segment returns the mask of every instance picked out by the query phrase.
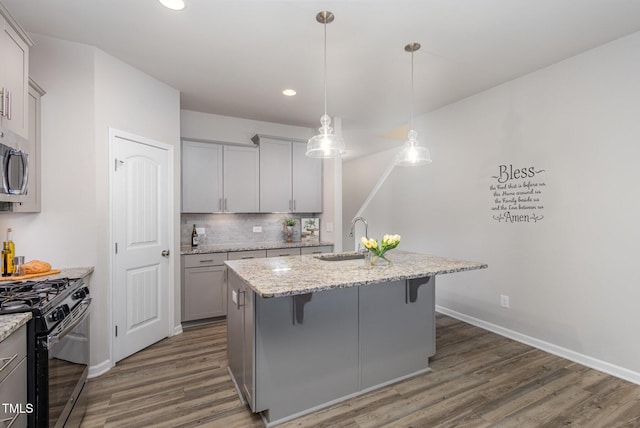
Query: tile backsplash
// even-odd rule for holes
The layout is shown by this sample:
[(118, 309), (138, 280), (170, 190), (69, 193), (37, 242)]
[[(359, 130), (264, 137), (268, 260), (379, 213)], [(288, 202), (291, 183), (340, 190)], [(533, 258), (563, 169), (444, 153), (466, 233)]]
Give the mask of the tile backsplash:
[[(193, 223), (199, 228), (204, 228), (206, 236), (204, 245), (219, 244), (277, 242), (286, 240), (282, 220), (288, 214), (181, 214), (181, 245), (190, 245)], [(300, 241), (301, 235), (300, 218), (309, 217), (308, 213), (298, 215), (290, 215), (298, 220), (294, 228), (293, 241)], [(257, 233), (253, 232), (254, 225), (261, 227), (262, 231)]]

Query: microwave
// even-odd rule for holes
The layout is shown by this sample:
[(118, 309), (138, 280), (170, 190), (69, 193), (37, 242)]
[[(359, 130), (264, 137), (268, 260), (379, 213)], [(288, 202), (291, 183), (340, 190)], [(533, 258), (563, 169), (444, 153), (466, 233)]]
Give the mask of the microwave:
[(27, 194), (28, 188), (28, 154), (26, 151), (29, 144), (27, 140), (8, 130), (0, 128), (0, 202), (22, 202)]

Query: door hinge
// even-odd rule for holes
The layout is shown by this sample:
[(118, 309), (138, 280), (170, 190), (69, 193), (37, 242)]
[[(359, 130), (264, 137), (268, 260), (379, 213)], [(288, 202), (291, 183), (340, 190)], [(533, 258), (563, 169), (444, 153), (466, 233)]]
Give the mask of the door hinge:
[(115, 329), (115, 337), (119, 336), (118, 335), (118, 327), (116, 324)]

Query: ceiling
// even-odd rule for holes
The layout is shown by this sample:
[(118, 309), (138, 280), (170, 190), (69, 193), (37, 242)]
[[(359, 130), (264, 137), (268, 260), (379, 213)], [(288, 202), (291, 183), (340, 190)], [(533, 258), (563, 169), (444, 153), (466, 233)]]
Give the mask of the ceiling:
[[(626, 35), (640, 31), (640, 0), (344, 0), (340, 1), (210, 0), (186, 0), (186, 9), (178, 12), (164, 8), (155, 0), (1, 0), (27, 31), (95, 46), (181, 91), (182, 109), (316, 128), (323, 111), (323, 26), (315, 21), (316, 12), (329, 9), (337, 16), (327, 27), (327, 55), (328, 115), (341, 117), (345, 134), (352, 132), (356, 141), (346, 141), (354, 156), (400, 144), (390, 131), (406, 124), (410, 115), (410, 56), (403, 48), (408, 42), (420, 42), (423, 48), (415, 53), (415, 115), (420, 115)], [(298, 95), (287, 98), (280, 93), (286, 88), (294, 88)]]

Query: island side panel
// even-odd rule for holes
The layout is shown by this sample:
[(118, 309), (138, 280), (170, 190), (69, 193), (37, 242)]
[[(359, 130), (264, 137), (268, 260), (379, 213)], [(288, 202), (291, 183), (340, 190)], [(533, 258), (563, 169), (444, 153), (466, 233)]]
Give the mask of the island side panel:
[(412, 280), (418, 293), (414, 303), (409, 300), (411, 281), (405, 280), (382, 283), (359, 288), (360, 296), (359, 314), (360, 318), (361, 388), (365, 389), (428, 369), (429, 358), (435, 354), (435, 276)]
[[(302, 297), (256, 298), (256, 394), (259, 408), (268, 409), (265, 415), (269, 421), (274, 421), (345, 396), (358, 391), (358, 287), (319, 292), (308, 295), (312, 299), (304, 304), (302, 313), (299, 308), (306, 299)], [(298, 306), (298, 319), (293, 318), (297, 314), (294, 306)]]

